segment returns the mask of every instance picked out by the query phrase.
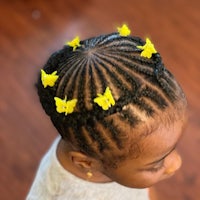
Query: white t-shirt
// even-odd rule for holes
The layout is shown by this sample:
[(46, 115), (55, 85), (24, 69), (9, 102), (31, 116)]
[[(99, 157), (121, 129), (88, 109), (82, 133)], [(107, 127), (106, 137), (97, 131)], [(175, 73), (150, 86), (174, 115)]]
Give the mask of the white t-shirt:
[(65, 170), (59, 162), (56, 155), (56, 151), (57, 147), (60, 137), (58, 137), (54, 142), (51, 147), (43, 158), (41, 162), (34, 181), (32, 186), (26, 199), (27, 200), (149, 200), (148, 193), (147, 189), (134, 189), (126, 187), (114, 182), (108, 183), (95, 183), (84, 180), (77, 177)]

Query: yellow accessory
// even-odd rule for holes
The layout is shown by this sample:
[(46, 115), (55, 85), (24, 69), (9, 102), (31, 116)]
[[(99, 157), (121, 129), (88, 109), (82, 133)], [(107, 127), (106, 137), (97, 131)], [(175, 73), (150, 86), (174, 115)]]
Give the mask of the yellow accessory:
[(65, 113), (65, 115), (69, 114), (73, 112), (77, 102), (77, 99), (68, 100), (67, 102), (67, 98), (66, 95), (64, 99), (57, 98), (59, 97), (54, 97), (54, 98), (56, 105), (56, 109), (58, 113)]
[(73, 47), (73, 51), (75, 51), (77, 47), (82, 46), (80, 44), (80, 40), (78, 36), (73, 39), (73, 40), (66, 43), (68, 45), (71, 47)]
[(90, 179), (93, 175), (91, 172), (87, 172), (87, 178)]
[(101, 107), (102, 107), (103, 110), (107, 110), (112, 106), (110, 105), (114, 106), (115, 105), (115, 101), (109, 88), (110, 87), (107, 87), (103, 95), (101, 94), (97, 94), (98, 98), (97, 96), (94, 100), (95, 104), (96, 103)]
[(52, 72), (54, 73), (48, 74), (43, 70), (41, 70), (41, 80), (44, 87), (45, 88), (48, 86), (52, 87), (56, 84), (55, 83), (59, 76), (57, 74), (56, 76), (57, 72), (57, 71)]
[(153, 53), (157, 53), (156, 49), (155, 49), (153, 44), (151, 42), (149, 38), (146, 38), (146, 44), (143, 46), (138, 46), (136, 47), (144, 51), (141, 52), (141, 56), (148, 58), (151, 58)]
[(131, 32), (127, 25), (125, 24), (123, 24), (122, 27), (118, 27), (117, 29), (120, 35), (121, 36), (125, 36), (125, 37), (130, 35), (131, 33)]

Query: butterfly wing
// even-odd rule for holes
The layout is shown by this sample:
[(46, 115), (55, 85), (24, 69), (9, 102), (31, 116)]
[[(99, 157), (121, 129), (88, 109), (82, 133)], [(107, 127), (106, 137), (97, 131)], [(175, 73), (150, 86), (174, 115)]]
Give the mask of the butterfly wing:
[(56, 105), (56, 109), (58, 113), (62, 113), (65, 112), (67, 104), (66, 106), (66, 97), (64, 100), (57, 97), (54, 98)]
[[(109, 88), (108, 86), (105, 91), (104, 96), (108, 99), (106, 100), (110, 103), (108, 104), (114, 105), (115, 105), (115, 101)], [(110, 106), (111, 105), (109, 105), (109, 106)]]
[(98, 98), (97, 96), (94, 100), (95, 104), (96, 103), (101, 107), (102, 107), (103, 110), (108, 110), (109, 106), (108, 102), (106, 101), (106, 97), (104, 95), (98, 94)]
[(72, 113), (73, 112), (77, 102), (77, 99), (73, 99), (66, 102), (65, 114), (67, 114), (65, 115)]
[(57, 79), (58, 79), (58, 75), (56, 75), (57, 71), (55, 71), (51, 74), (47, 75), (47, 84), (51, 87), (53, 87), (54, 86)]
[(44, 87), (45, 89), (47, 86), (46, 79), (47, 75), (45, 71), (41, 69), (41, 80)]

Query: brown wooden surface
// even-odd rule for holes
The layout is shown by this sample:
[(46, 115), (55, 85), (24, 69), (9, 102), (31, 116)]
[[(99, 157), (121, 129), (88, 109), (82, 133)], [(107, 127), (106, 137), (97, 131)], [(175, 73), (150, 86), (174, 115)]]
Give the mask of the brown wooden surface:
[(182, 169), (172, 178), (155, 186), (155, 190), (159, 200), (200, 200), (200, 194), (200, 124), (200, 61), (199, 57), (200, 47), (200, 0), (143, 0), (139, 1), (129, 0), (120, 1), (112, 0), (60, 0), (54, 1), (26, 0), (0, 0), (0, 103), (0, 200), (17, 200), (24, 199), (33, 179), (36, 169), (41, 158), (57, 134), (41, 108), (34, 87), (37, 72), (52, 52), (62, 47), (65, 41), (71, 39), (78, 34), (82, 39), (99, 34), (112, 32), (116, 26), (124, 22), (128, 23), (134, 35), (138, 35), (142, 37), (150, 36), (156, 47), (163, 57), (165, 64), (175, 75), (184, 89), (189, 101), (189, 122), (182, 140), (178, 148), (182, 154), (184, 163)]

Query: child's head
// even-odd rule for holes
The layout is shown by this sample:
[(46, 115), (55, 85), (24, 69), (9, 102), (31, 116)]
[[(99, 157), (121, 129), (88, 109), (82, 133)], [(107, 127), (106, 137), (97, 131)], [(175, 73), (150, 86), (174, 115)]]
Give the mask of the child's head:
[[(77, 38), (62, 49), (51, 56), (42, 71), (42, 82), (40, 77), (37, 84), (39, 97), (43, 107), (46, 112), (50, 117), (54, 125), (65, 141), (84, 154), (100, 161), (103, 167), (104, 173), (113, 180), (129, 187), (147, 187), (168, 176), (176, 170), (180, 164), (179, 156), (173, 150), (181, 134), (185, 118), (186, 104), (186, 100), (181, 88), (171, 73), (165, 67), (159, 54), (147, 38), (146, 42), (139, 38), (123, 34), (119, 32), (92, 38), (79, 42)], [(45, 82), (49, 74), (52, 74), (49, 82)]]

